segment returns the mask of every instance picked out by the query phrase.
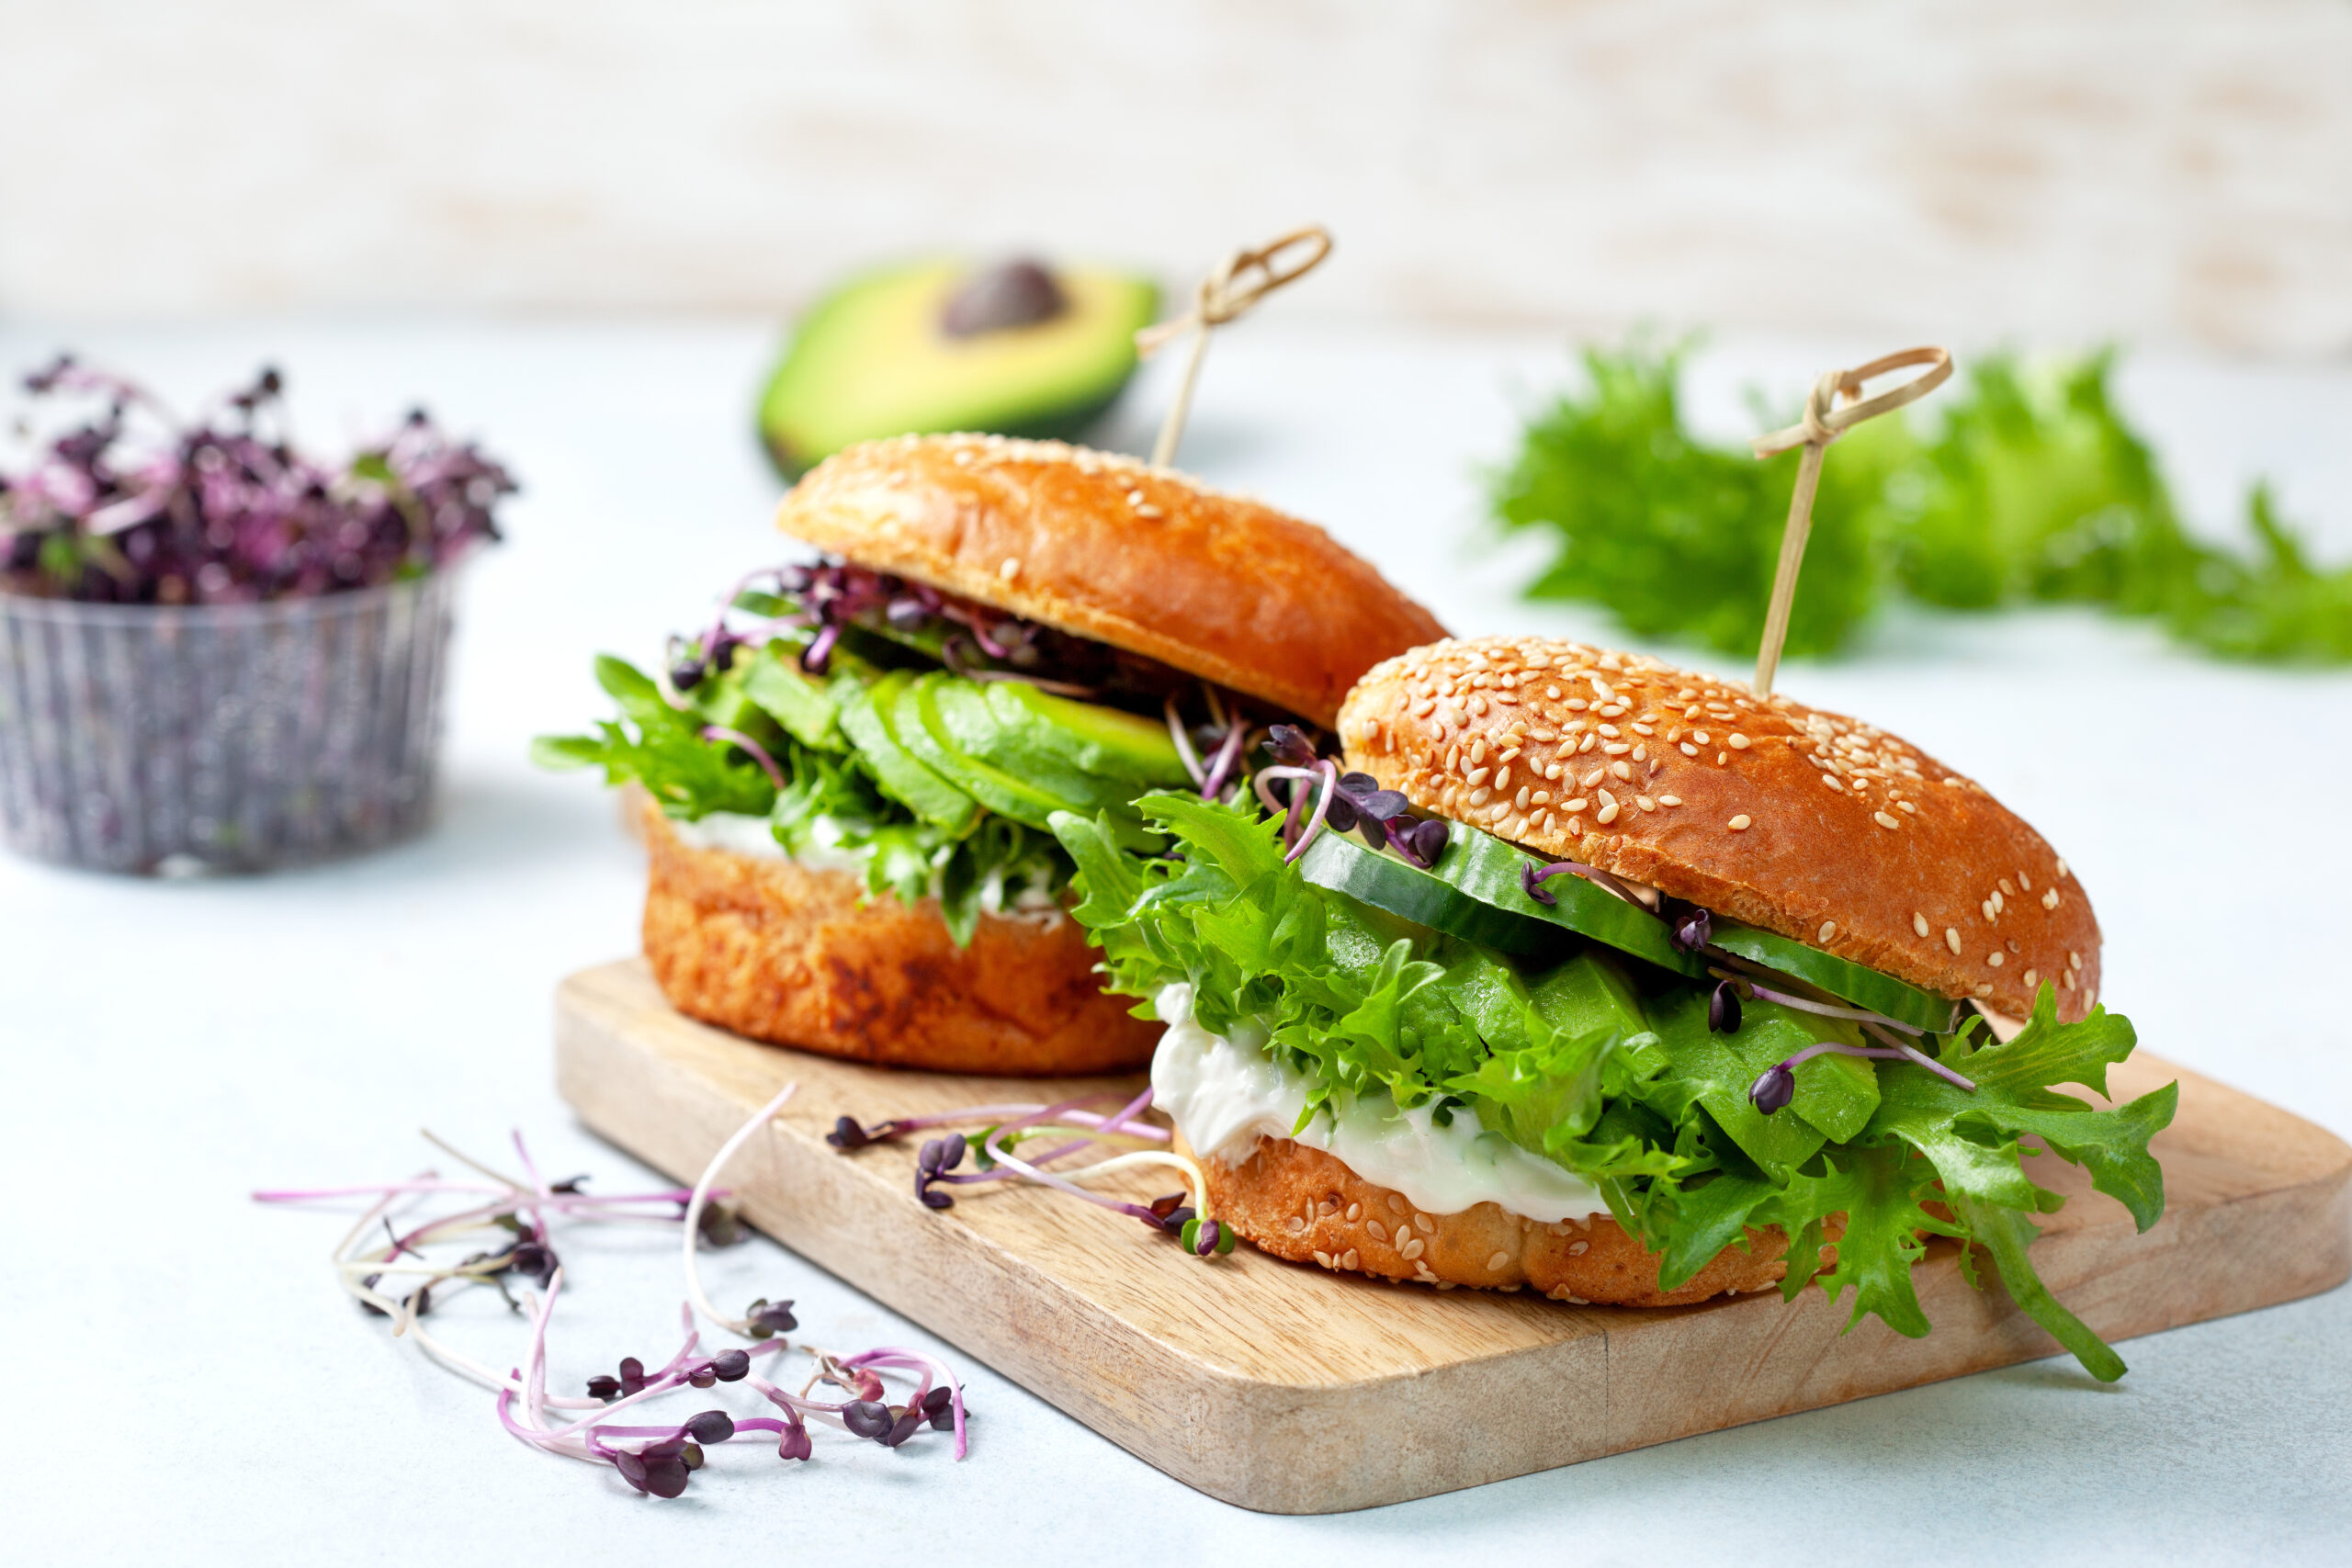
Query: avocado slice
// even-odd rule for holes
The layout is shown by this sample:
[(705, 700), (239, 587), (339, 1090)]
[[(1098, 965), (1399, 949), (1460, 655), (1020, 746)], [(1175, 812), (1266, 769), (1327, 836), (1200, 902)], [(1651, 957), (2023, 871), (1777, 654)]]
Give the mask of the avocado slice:
[(854, 442), (910, 433), (976, 431), (1042, 438), (1075, 437), (1114, 401), (1136, 367), (1134, 333), (1156, 318), (1159, 291), (1148, 279), (1107, 270), (1071, 267), (1047, 276), (1057, 299), (1001, 282), (1025, 264), (978, 271), (963, 261), (936, 258), (853, 277), (804, 315), (761, 397), (758, 421), (765, 448), (788, 479)]
[(985, 683), (986, 703), (1010, 746), (1018, 749), (1007, 765), (1019, 765), (1019, 758), (1041, 751), (1091, 774), (1132, 784), (1127, 799), (1151, 787), (1183, 787), (1192, 782), (1164, 723), (1110, 707), (1058, 696), (1021, 682), (1002, 681)]
[(1064, 807), (1090, 814), (1103, 808), (1125, 808), (1150, 786), (1146, 783), (1089, 768), (1076, 753), (1086, 750), (1017, 704), (1001, 702), (994, 694), (1000, 684), (949, 678), (928, 685), (923, 700), (944, 730), (944, 741), (964, 756), (999, 770), (1063, 804)]
[(979, 806), (973, 796), (936, 773), (902, 746), (888, 716), (913, 678), (909, 671), (893, 671), (865, 689), (846, 679), (836, 683), (832, 693), (839, 705), (839, 724), (871, 766), (883, 789), (927, 820), (959, 836), (978, 824)]
[(991, 810), (1031, 826), (1046, 827), (1053, 811), (1066, 809), (1091, 811), (1102, 803), (1059, 798), (1040, 782), (1018, 776), (968, 752), (944, 720), (937, 705), (941, 688), (965, 684), (951, 676), (933, 671), (898, 688), (893, 697), (892, 726), (917, 757)]

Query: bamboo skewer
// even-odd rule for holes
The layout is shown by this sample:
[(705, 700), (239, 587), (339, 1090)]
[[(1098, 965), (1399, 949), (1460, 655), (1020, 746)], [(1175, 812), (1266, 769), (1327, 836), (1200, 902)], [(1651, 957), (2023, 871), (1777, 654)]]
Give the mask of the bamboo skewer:
[[(1825, 372), (1809, 391), (1800, 423), (1754, 439), (1753, 453), (1760, 461), (1801, 445), (1803, 448), (1752, 683), (1755, 696), (1770, 695), (1787, 633), (1796, 584), (1810, 531), (1812, 513), (1826, 448), (1852, 427), (1923, 398), (1950, 378), (1954, 365), (1947, 348), (1926, 346), (1894, 353), (1850, 369)], [(1928, 367), (1908, 381), (1866, 400), (1860, 398), (1864, 383), (1894, 371), (1918, 366)]]
[[(1308, 223), (1257, 248), (1237, 252), (1199, 284), (1193, 310), (1182, 316), (1138, 330), (1135, 336), (1138, 355), (1146, 357), (1187, 333), (1192, 339), (1183, 373), (1154, 447), (1151, 461), (1157, 467), (1170, 466), (1182, 437), (1212, 328), (1238, 318), (1266, 295), (1301, 276), (1323, 261), (1332, 248), (1332, 237), (1322, 226)], [(1305, 253), (1283, 263), (1283, 253), (1301, 250)]]

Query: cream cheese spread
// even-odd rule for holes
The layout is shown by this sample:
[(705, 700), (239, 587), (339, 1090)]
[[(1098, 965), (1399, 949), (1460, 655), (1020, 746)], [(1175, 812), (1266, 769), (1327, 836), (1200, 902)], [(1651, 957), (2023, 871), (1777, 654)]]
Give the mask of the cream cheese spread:
[[(839, 847), (844, 836), (841, 823), (827, 816), (813, 818), (798, 849), (790, 851), (775, 838), (768, 818), (714, 811), (695, 821), (673, 819), (670, 825), (680, 841), (696, 849), (716, 850), (758, 858), (787, 859), (809, 870), (846, 872), (863, 877), (865, 871), (865, 858)], [(1008, 900), (1004, 875), (994, 872), (979, 889), (979, 906), (988, 914), (1021, 919), (1050, 926), (1064, 919), (1058, 897), (1034, 884), (1023, 883)], [(932, 892), (938, 891), (938, 872), (934, 870)]]
[(1191, 986), (1180, 982), (1161, 987), (1154, 1005), (1167, 1027), (1151, 1067), (1155, 1107), (1168, 1113), (1194, 1152), (1236, 1161), (1248, 1156), (1261, 1135), (1294, 1140), (1333, 1155), (1365, 1180), (1399, 1191), (1419, 1210), (1434, 1214), (1458, 1213), (1484, 1201), (1538, 1222), (1555, 1222), (1607, 1213), (1607, 1203), (1589, 1181), (1481, 1126), (1474, 1111), (1457, 1106), (1444, 1127), (1434, 1122), (1433, 1103), (1401, 1111), (1387, 1096), (1338, 1096), (1338, 1117), (1320, 1112), (1305, 1130), (1293, 1131), (1306, 1102), (1306, 1078), (1265, 1053), (1266, 1032), (1253, 1025), (1238, 1028), (1231, 1038), (1211, 1034), (1193, 1018)]

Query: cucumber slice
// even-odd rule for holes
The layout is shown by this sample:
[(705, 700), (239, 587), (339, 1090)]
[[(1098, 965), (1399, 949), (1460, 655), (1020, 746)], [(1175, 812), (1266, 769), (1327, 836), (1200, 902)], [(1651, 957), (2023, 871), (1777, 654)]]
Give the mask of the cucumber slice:
[(834, 683), (833, 694), (839, 705), (839, 723), (869, 763), (883, 789), (928, 821), (960, 836), (977, 825), (980, 807), (973, 796), (940, 776), (900, 744), (887, 716), (912, 678), (908, 672), (897, 671), (864, 689), (846, 678)]
[(1306, 880), (1410, 921), (1506, 953), (1532, 957), (1555, 957), (1567, 943), (1562, 934), (1545, 923), (1501, 909), (1463, 892), (1433, 872), (1423, 871), (1335, 831), (1323, 831), (1297, 863)]
[(1860, 1008), (1878, 1012), (1932, 1032), (1947, 1033), (1954, 1027), (1955, 1002), (1853, 962), (1757, 928), (1720, 919), (1713, 922), (1712, 944), (1748, 961), (1788, 974)]
[(1501, 909), (1564, 928), (1658, 965), (1692, 977), (1704, 976), (1704, 963), (1695, 955), (1683, 953), (1671, 944), (1665, 921), (1578, 875), (1552, 876), (1543, 886), (1557, 901), (1548, 906), (1529, 897), (1521, 882), (1522, 870), (1538, 856), (1461, 822), (1449, 822), (1449, 846), (1439, 860), (1435, 874), (1466, 895)]

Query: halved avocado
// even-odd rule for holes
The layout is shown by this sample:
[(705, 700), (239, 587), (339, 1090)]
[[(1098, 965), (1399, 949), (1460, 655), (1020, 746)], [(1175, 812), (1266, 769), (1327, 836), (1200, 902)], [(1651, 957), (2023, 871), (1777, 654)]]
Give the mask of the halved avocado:
[[(900, 434), (970, 431), (1041, 438), (1075, 437), (1113, 402), (1136, 367), (1134, 333), (1158, 314), (1159, 288), (1148, 279), (1101, 269), (1071, 268), (1051, 273), (1022, 262), (983, 270), (960, 260), (931, 260), (865, 274), (838, 288), (803, 316), (761, 399), (758, 422), (766, 449), (788, 478), (854, 442)], [(1007, 277), (1033, 287), (1006, 288)]]

